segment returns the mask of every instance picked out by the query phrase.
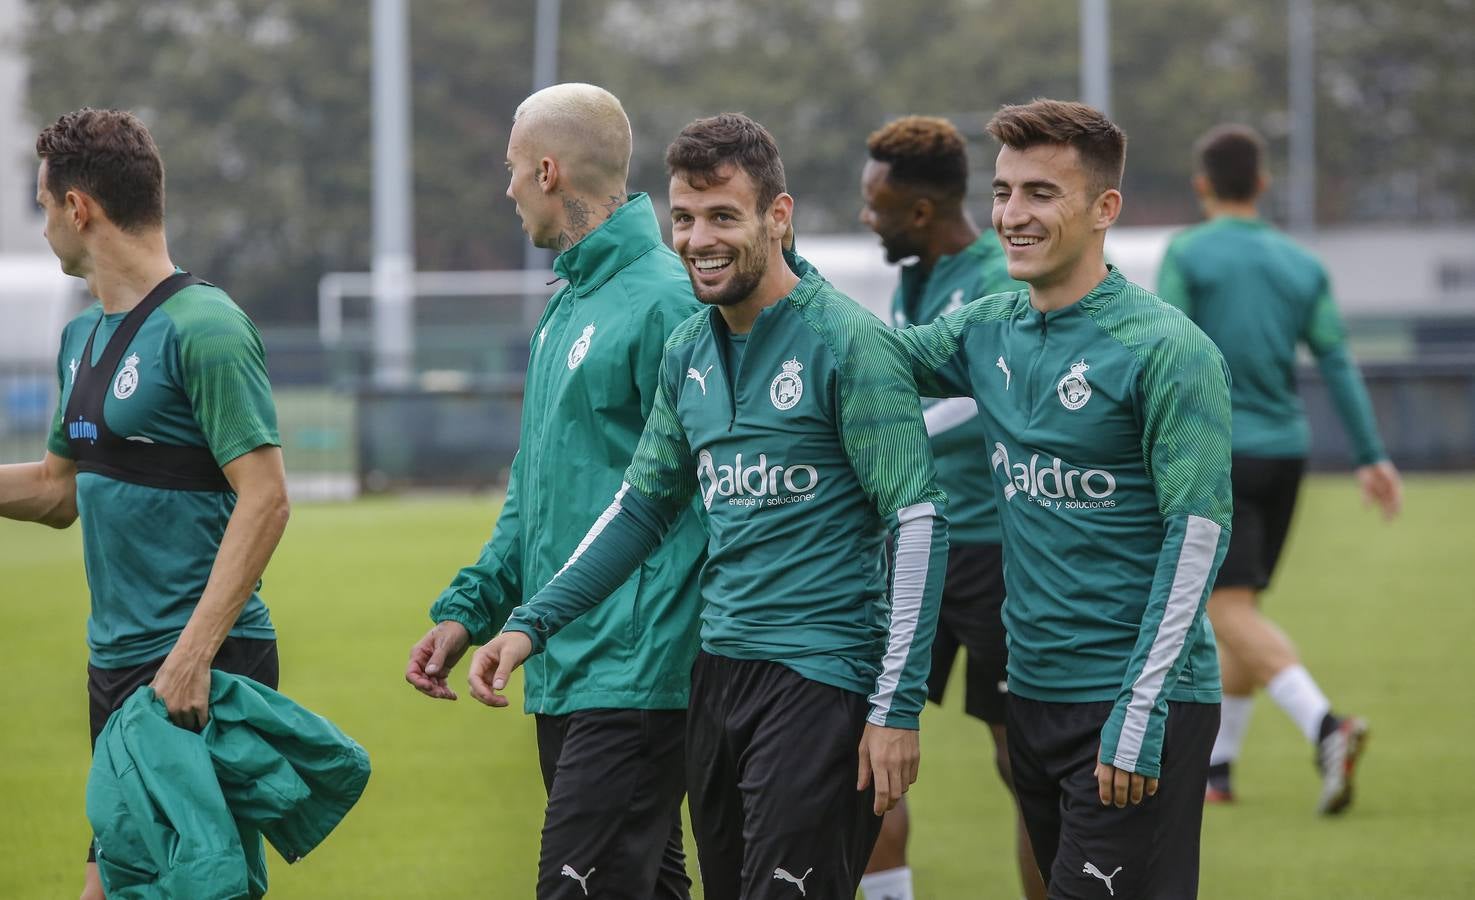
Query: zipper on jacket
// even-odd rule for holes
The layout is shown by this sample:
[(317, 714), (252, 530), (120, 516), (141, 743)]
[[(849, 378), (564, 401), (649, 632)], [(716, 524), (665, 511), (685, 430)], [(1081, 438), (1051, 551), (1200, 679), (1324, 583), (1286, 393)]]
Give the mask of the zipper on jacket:
[(1027, 401), (1029, 405), (1026, 421), (1028, 428), (1034, 424), (1035, 414), (1038, 407), (1037, 372), (1046, 347), (1048, 334), (1048, 318), (1046, 312), (1040, 312), (1041, 333), (1036, 351), (1030, 367), (1027, 383)]

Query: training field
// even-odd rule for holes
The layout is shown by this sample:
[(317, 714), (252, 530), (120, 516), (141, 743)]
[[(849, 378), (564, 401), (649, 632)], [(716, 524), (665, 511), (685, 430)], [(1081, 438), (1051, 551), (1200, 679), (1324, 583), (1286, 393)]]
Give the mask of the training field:
[[(1425, 477), (1410, 481), (1405, 518), (1387, 528), (1359, 504), (1351, 477), (1312, 481), (1268, 608), (1296, 639), (1310, 668), (1339, 706), (1368, 716), (1374, 731), (1356, 805), (1344, 819), (1323, 822), (1312, 813), (1317, 787), (1309, 749), (1287, 720), (1262, 696), (1236, 778), (1239, 806), (1208, 809), (1204, 839), (1203, 898), (1475, 898), (1475, 682), (1475, 532), (1466, 513), (1475, 508), (1475, 477)], [(460, 565), (473, 559), (492, 522), (493, 498), (378, 500), (339, 505), (298, 505), (263, 590), (282, 636), (283, 691), (334, 720), (369, 749), (376, 770), (362, 801), (324, 846), (291, 868), (272, 855), (272, 898), (531, 898), (542, 801), (530, 719), (515, 711), (491, 711), (468, 699), (436, 703), (418, 695), (401, 679), (408, 646), (427, 629), (426, 606)], [(82, 810), (87, 765), (84, 623), (87, 607), (78, 532), (3, 522), (0, 533), (0, 899), (76, 896), (88, 832)], [(920, 898), (1017, 898), (1004, 796), (992, 769), (987, 733), (963, 717), (956, 698), (923, 717), (923, 774), (914, 790), (912, 859)], [(464, 687), (462, 664), (452, 686)]]

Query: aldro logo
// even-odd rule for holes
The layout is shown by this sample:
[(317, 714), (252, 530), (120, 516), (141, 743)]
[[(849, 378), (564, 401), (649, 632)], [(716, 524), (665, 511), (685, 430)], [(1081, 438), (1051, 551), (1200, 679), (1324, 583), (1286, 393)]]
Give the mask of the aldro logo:
[(811, 465), (771, 466), (765, 453), (759, 453), (756, 463), (746, 464), (742, 453), (737, 454), (732, 465), (717, 465), (709, 450), (699, 452), (697, 476), (705, 508), (710, 510), (718, 497), (725, 498), (728, 505), (749, 507), (764, 506), (777, 506), (813, 500), (819, 480), (818, 470)]
[(1011, 462), (1008, 450), (1002, 443), (996, 442), (991, 461), (993, 469), (1002, 469), (1007, 480), (1004, 486), (1005, 502), (1011, 501), (1022, 492), (1029, 501), (1051, 509), (1108, 509), (1117, 507), (1117, 501), (1112, 498), (1117, 486), (1116, 478), (1109, 472), (1101, 469), (1075, 469), (1055, 456), (1050, 463), (1041, 466), (1041, 453), (1032, 454), (1028, 464)]

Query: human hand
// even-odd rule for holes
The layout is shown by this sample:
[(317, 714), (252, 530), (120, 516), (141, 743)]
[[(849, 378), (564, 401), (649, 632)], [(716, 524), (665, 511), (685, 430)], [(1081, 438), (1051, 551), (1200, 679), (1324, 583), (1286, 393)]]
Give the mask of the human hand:
[(1095, 768), (1095, 773), (1098, 780), (1099, 798), (1103, 805), (1114, 805), (1119, 808), (1124, 808), (1129, 802), (1135, 805), (1140, 804), (1144, 798), (1154, 796), (1159, 788), (1159, 779), (1145, 776), (1098, 762)]
[(439, 699), (456, 700), (458, 695), (448, 686), (447, 676), (464, 654), (470, 643), (469, 631), (456, 621), (444, 621), (434, 627), (412, 647), (405, 675), (405, 680), (426, 696)]
[(859, 747), (859, 766), (857, 790), (862, 792), (874, 782), (875, 787), (874, 812), (878, 816), (895, 807), (917, 778), (920, 761), (919, 734), (917, 730), (882, 727), (867, 723)]
[(1376, 463), (1359, 467), (1356, 473), (1360, 485), (1365, 505), (1376, 505), (1381, 508), (1385, 521), (1391, 521), (1400, 513), (1403, 500), (1400, 474), (1391, 461), (1383, 460)]
[(194, 731), (200, 731), (209, 720), (210, 661), (196, 662), (188, 659), (177, 645), (166, 658), (150, 684), (151, 689), (164, 705), (171, 721), (177, 726)]
[(477, 650), (472, 660), (468, 679), (473, 697), (486, 705), (497, 708), (506, 707), (510, 701), (499, 692), (505, 689), (509, 677), (532, 653), (532, 643), (528, 636), (520, 632), (508, 631), (501, 634)]

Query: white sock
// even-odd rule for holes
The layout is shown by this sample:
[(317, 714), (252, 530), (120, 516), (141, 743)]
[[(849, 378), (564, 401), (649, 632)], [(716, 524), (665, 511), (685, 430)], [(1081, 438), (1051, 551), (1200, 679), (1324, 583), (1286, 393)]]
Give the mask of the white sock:
[(1249, 722), (1253, 706), (1253, 696), (1235, 696), (1226, 694), (1222, 696), (1221, 709), (1221, 723), (1210, 755), (1210, 766), (1234, 762), (1239, 755)]
[(1274, 676), (1266, 686), (1267, 693), (1293, 720), (1310, 742), (1318, 742), (1320, 725), (1324, 717), (1330, 710), (1330, 703), (1304, 666), (1297, 664), (1283, 670)]
[(910, 868), (905, 866), (864, 875), (859, 886), (866, 900), (913, 900), (912, 878)]

